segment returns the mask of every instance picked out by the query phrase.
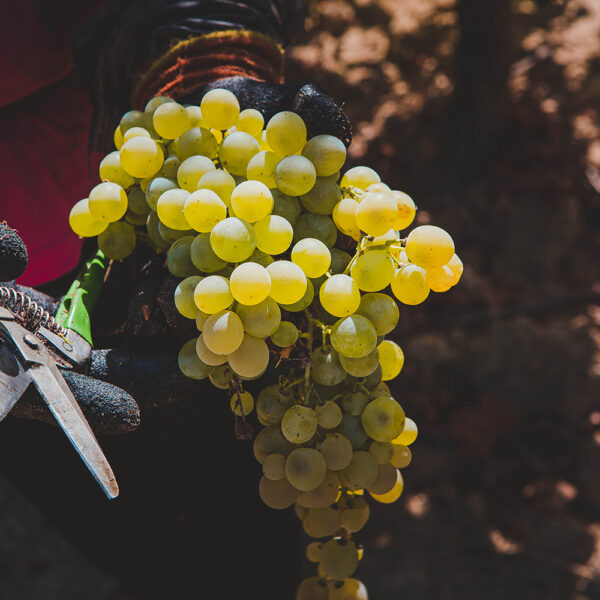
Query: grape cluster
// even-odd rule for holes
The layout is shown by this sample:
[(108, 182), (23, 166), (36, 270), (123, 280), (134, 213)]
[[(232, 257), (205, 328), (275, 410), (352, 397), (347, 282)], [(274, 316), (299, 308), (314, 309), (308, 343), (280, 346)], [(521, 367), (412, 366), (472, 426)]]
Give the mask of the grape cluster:
[[(254, 440), (254, 455), (263, 468), (258, 490), (265, 504), (278, 510), (294, 506), (306, 534), (315, 539), (307, 548), (307, 559), (318, 564), (317, 575), (301, 582), (296, 600), (366, 600), (366, 588), (353, 576), (363, 552), (352, 537), (370, 517), (367, 495), (382, 504), (396, 501), (404, 490), (401, 470), (411, 462), (410, 444), (417, 438), (417, 427), (394, 398), (387, 384), (401, 372), (405, 357), (398, 343), (384, 338), (393, 331), (399, 319), (398, 303), (414, 305), (424, 302), (431, 290), (443, 293), (459, 281), (463, 270), (450, 235), (436, 226), (419, 225), (404, 238), (399, 234), (412, 224), (417, 210), (412, 199), (402, 191), (391, 190), (373, 169), (361, 165), (339, 174), (347, 156), (344, 144), (331, 134), (309, 138), (302, 117), (286, 110), (275, 115), (266, 124), (259, 110), (241, 110), (236, 96), (225, 89), (214, 89), (205, 94), (199, 106), (183, 106), (167, 97), (152, 98), (144, 111), (126, 112), (114, 134), (116, 150), (105, 157), (100, 166), (101, 183), (72, 208), (69, 223), (80, 236), (98, 236), (99, 247), (110, 259), (123, 259), (132, 252), (138, 239), (166, 253), (169, 272), (181, 279), (173, 299), (182, 316), (195, 320), (199, 335), (182, 346), (178, 359), (181, 372), (193, 379), (208, 378), (218, 388), (229, 391), (231, 410), (242, 423), (254, 409), (262, 428)], [(270, 365), (277, 367), (276, 384), (263, 388), (255, 399), (244, 387), (244, 381), (260, 378)]]

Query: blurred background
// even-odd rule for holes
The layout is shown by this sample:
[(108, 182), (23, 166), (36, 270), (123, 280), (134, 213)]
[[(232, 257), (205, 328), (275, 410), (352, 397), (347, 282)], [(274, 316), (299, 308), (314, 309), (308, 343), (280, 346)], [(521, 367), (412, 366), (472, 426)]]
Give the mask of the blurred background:
[[(600, 93), (600, 2), (596, 0), (545, 1), (475, 0), (324, 0), (313, 2), (305, 33), (288, 52), (287, 80), (314, 81), (342, 103), (355, 128), (349, 162), (373, 166), (391, 187), (409, 192), (420, 208), (419, 223), (435, 223), (451, 232), (466, 269), (461, 283), (443, 296), (432, 295), (425, 305), (403, 309), (397, 339), (406, 353), (406, 367), (394, 386), (397, 398), (420, 428), (402, 499), (392, 506), (377, 505), (366, 528), (357, 536), (367, 549), (357, 575), (367, 583), (372, 600), (491, 599), (600, 600)], [(77, 555), (19, 494), (0, 479), (0, 598), (15, 600), (125, 600), (118, 585)]]

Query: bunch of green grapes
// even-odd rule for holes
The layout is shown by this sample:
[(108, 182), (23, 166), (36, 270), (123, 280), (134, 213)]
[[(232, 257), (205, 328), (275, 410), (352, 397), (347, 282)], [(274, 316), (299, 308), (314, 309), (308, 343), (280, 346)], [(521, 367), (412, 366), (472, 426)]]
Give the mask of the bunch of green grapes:
[[(385, 504), (397, 501), (403, 490), (402, 470), (411, 462), (410, 444), (417, 438), (417, 426), (406, 415), (386, 384), (401, 372), (405, 357), (398, 343), (388, 339), (399, 321), (399, 303), (412, 306), (423, 302), (431, 292), (445, 292), (458, 282), (463, 270), (450, 235), (438, 227), (423, 224), (402, 237), (415, 218), (416, 208), (410, 196), (387, 186), (373, 169), (360, 165), (340, 174), (347, 155), (345, 145), (333, 135), (318, 135), (307, 140), (307, 128), (301, 116), (284, 110), (265, 123), (259, 110), (241, 110), (236, 96), (223, 88), (206, 92), (199, 106), (183, 106), (167, 97), (152, 98), (144, 111), (126, 112), (114, 134), (116, 150), (104, 158), (100, 166), (101, 183), (73, 208), (70, 218), (72, 229), (81, 236), (98, 236), (98, 245), (108, 258), (123, 259), (133, 251), (137, 240), (166, 253), (169, 272), (181, 279), (173, 299), (182, 316), (195, 320), (199, 334), (180, 349), (179, 369), (193, 380), (207, 378), (218, 388), (229, 391), (229, 406), (239, 421), (254, 411), (262, 428), (254, 440), (254, 453), (263, 470), (258, 492), (265, 503), (276, 510), (294, 506), (305, 532), (316, 540), (307, 547), (308, 559), (317, 564), (317, 575), (301, 582), (296, 600), (365, 600), (366, 587), (353, 576), (363, 553), (353, 538), (370, 517), (368, 497)], [(244, 381), (260, 378), (270, 365), (276, 367), (275, 383), (264, 388), (256, 398), (244, 388)]]

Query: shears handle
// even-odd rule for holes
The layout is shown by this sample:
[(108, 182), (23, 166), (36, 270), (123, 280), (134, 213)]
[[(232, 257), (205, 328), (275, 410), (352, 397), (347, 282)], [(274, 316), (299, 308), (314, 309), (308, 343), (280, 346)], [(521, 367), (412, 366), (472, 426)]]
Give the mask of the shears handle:
[(91, 327), (90, 315), (94, 308), (104, 282), (109, 262), (100, 249), (88, 260), (60, 303), (54, 320), (64, 328), (72, 330), (81, 336), (92, 346)]

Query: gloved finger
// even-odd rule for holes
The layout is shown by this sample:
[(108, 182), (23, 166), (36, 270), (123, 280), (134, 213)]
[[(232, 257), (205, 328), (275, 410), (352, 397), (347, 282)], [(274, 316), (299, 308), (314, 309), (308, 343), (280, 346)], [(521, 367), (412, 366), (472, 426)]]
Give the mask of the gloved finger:
[(26, 246), (16, 231), (8, 226), (5, 221), (0, 224), (0, 281), (5, 282), (13, 280), (21, 276), (24, 272), (28, 264), (28, 256)]
[[(134, 431), (140, 425), (140, 413), (138, 405), (131, 395), (124, 390), (104, 381), (100, 381), (88, 376), (68, 370), (61, 370), (63, 376), (94, 432), (99, 435), (112, 435)], [(57, 425), (56, 421), (34, 386), (30, 385), (10, 413), (13, 416), (38, 420), (50, 424)]]
[(346, 146), (350, 145), (352, 135), (350, 122), (340, 106), (329, 96), (313, 84), (304, 83), (291, 85), (269, 83), (242, 77), (232, 77), (218, 80), (193, 92), (179, 101), (186, 103), (199, 103), (205, 92), (214, 88), (224, 88), (230, 90), (237, 96), (241, 108), (255, 108), (262, 113), (266, 121), (279, 111), (288, 110), (298, 113), (306, 123), (309, 137), (320, 134), (328, 134), (336, 136), (344, 142)]

